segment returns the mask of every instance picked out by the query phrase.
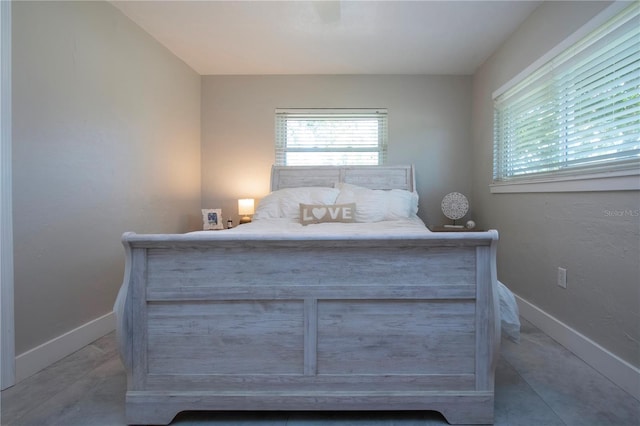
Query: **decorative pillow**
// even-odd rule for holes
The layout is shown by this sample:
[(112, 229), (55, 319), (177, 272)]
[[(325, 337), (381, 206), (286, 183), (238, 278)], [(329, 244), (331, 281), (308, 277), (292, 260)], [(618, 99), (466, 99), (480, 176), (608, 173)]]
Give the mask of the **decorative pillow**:
[(336, 187), (340, 189), (340, 193), (335, 203), (342, 203), (355, 202), (357, 206), (356, 217), (356, 222), (376, 222), (386, 220), (396, 220), (413, 216), (417, 214), (418, 206), (418, 193), (398, 189), (388, 190), (374, 190), (346, 183), (337, 183)]
[(356, 203), (329, 205), (314, 205), (301, 203), (299, 207), (300, 209), (300, 223), (304, 225), (320, 223), (332, 222), (351, 223), (355, 221), (356, 207)]
[(253, 218), (255, 220), (274, 218), (287, 218), (299, 220), (300, 211), (299, 206), (301, 203), (310, 204), (321, 204), (325, 205), (334, 204), (340, 189), (324, 187), (299, 187), (297, 188), (290, 188), (274, 191), (262, 199), (259, 203)]

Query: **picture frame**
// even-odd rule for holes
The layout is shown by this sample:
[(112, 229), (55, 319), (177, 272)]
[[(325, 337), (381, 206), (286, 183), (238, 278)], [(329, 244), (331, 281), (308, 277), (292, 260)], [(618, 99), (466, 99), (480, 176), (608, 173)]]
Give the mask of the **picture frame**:
[(224, 229), (222, 217), (222, 213), (221, 209), (202, 209), (203, 230), (220, 230)]

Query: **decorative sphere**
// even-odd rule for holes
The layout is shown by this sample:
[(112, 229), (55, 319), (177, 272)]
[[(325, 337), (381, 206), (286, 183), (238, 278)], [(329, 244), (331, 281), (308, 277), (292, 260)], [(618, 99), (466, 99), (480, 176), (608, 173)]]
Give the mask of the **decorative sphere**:
[(467, 229), (471, 229), (475, 228), (476, 224), (475, 221), (471, 220), (470, 220), (466, 222), (466, 227)]

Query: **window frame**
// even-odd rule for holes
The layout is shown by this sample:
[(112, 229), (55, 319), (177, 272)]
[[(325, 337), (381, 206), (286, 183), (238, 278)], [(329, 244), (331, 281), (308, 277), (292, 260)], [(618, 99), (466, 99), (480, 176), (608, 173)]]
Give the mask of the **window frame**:
[[(277, 108), (275, 112), (275, 160), (274, 164), (278, 166), (297, 166), (301, 164), (286, 164), (287, 152), (310, 152), (314, 153), (325, 152), (329, 153), (346, 152), (372, 152), (374, 150), (356, 147), (334, 147), (334, 149), (320, 147), (303, 149), (299, 147), (290, 149), (287, 149), (286, 140), (286, 122), (287, 118), (298, 119), (309, 116), (311, 120), (313, 116), (322, 117), (328, 117), (335, 115), (337, 119), (352, 116), (355, 118), (360, 118), (375, 117), (378, 122), (378, 140), (377, 149), (378, 161), (377, 165), (383, 165), (387, 163), (388, 141), (388, 112), (386, 108)], [(330, 164), (333, 165), (355, 165), (363, 163), (349, 163), (347, 164)], [(317, 165), (309, 163), (303, 165)]]
[[(574, 171), (569, 174), (553, 172), (546, 174), (523, 176), (504, 181), (494, 181), (489, 185), (491, 193), (546, 192), (610, 191), (615, 190), (640, 190), (640, 168), (634, 163), (626, 168), (623, 166), (613, 170), (600, 171), (587, 169)], [(492, 94), (492, 99), (494, 100), (530, 76), (530, 75), (597, 29), (630, 5), (628, 2), (615, 2), (597, 15), (568, 37), (522, 71)], [(495, 152), (491, 158), (495, 162)], [(491, 147), (495, 148), (496, 140)]]

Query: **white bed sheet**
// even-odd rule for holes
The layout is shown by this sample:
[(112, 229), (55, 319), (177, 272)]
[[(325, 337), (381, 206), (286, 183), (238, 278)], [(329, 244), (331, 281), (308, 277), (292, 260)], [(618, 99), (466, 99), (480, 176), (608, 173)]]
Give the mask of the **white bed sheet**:
[(392, 238), (417, 238), (432, 233), (418, 216), (390, 221), (359, 223), (339, 223), (335, 222), (314, 224), (303, 226), (298, 221), (287, 218), (258, 220), (222, 231), (198, 231), (189, 233), (189, 235), (200, 236), (210, 238), (220, 237), (229, 238), (241, 238), (254, 237), (258, 239), (283, 238), (288, 239), (316, 239), (373, 238), (377, 237)]

